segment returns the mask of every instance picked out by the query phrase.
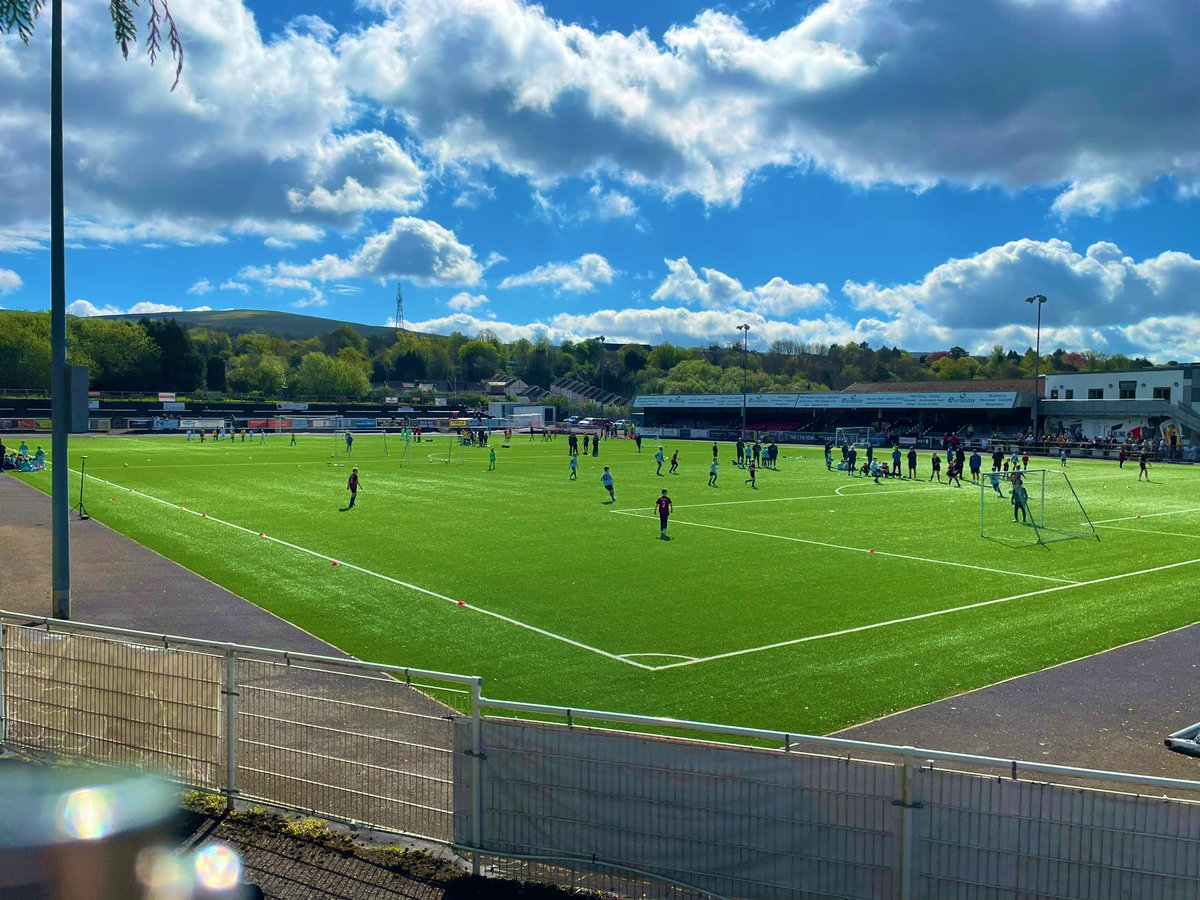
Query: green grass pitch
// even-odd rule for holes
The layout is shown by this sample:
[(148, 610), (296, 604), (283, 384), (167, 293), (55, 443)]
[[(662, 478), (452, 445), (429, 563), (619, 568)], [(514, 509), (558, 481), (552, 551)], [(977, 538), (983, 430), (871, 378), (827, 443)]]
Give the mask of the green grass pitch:
[[(708, 487), (709, 443), (665, 442), (667, 456), (680, 449), (679, 475), (655, 475), (655, 442), (606, 441), (598, 458), (580, 456), (578, 481), (570, 481), (565, 438), (550, 443), (518, 437), (487, 472), (487, 450), (455, 447), (450, 465), (427, 460), (445, 455), (448, 437), (405, 447), (401, 439), (360, 436), (351, 456), (331, 456), (334, 438), (270, 436), (265, 443), (186, 443), (183, 437), (73, 439), (71, 501), (77, 501), (79, 453), (88, 453), (87, 505), (94, 518), (363, 659), (484, 676), (485, 693), (494, 697), (821, 733), (1196, 622), (1196, 586), (1200, 581), (1200, 475), (1190, 467), (1153, 466), (1151, 483), (1137, 483), (1136, 465), (1072, 460), (1066, 469), (1101, 538), (1015, 548), (979, 538), (979, 490), (897, 479), (882, 484), (825, 470), (819, 447), (781, 447), (780, 471), (761, 471), (755, 491), (722, 444), (719, 488)], [(661, 541), (652, 503), (665, 487), (676, 504), (668, 541)], [(356, 509), (347, 511), (346, 481), (352, 464), (358, 464), (363, 482)], [(617, 490), (613, 505), (599, 482), (603, 464), (611, 466)], [(48, 472), (20, 477), (48, 491)], [(1011, 518), (1008, 500), (989, 498), (1001, 512)], [(929, 477), (929, 455), (922, 452), (919, 471)]]

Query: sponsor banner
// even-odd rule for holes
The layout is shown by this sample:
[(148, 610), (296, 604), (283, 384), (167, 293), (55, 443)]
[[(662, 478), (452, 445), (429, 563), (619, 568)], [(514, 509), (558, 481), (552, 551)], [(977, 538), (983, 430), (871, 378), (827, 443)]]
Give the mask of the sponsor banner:
[(159, 402), (172, 402), (176, 400), (176, 394), (173, 392), (161, 392), (157, 394)]
[(178, 430), (180, 426), (180, 420), (176, 419), (167, 419), (156, 417), (153, 421), (152, 426), (153, 430)]
[(183, 418), (179, 420), (179, 428), (186, 430), (190, 429), (193, 430), (201, 429), (208, 430), (219, 429), (225, 425), (225, 420), (221, 418)]
[[(997, 391), (974, 392), (823, 392), (782, 394), (752, 393), (745, 396), (746, 407), (756, 409), (935, 409), (958, 408), (981, 409), (1011, 409), (1016, 405), (1017, 392)], [(676, 408), (741, 409), (743, 400), (742, 394), (722, 395), (639, 395), (634, 402), (635, 406), (643, 408)]]
[(186, 411), (186, 404), (182, 402), (167, 401), (169, 402), (163, 402), (163, 407), (164, 411)]
[(99, 409), (100, 403), (99, 399), (89, 399), (88, 404), (88, 409)]
[(394, 405), (399, 403), (399, 397), (385, 397), (384, 400), (385, 403)]
[(356, 418), (351, 420), (351, 427), (356, 428), (373, 428), (377, 427), (378, 420), (375, 418)]
[(287, 402), (283, 403), (278, 403), (277, 407), (282, 410), (306, 411), (309, 407), (309, 403), (297, 402)]
[[(448, 398), (442, 397), (438, 397), (434, 399), (434, 405), (437, 407), (444, 407), (448, 406)], [(415, 401), (419, 398), (414, 398)]]
[(916, 436), (901, 436), (897, 439), (900, 446), (913, 447), (917, 445), (917, 440)]

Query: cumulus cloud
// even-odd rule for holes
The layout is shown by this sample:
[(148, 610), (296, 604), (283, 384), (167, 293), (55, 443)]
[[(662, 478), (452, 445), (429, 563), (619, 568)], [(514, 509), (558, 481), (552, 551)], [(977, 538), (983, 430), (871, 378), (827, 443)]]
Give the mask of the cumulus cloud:
[[(74, 241), (108, 242), (154, 240), (190, 244), (218, 241), (229, 235), (255, 235), (284, 244), (321, 237), (329, 229), (354, 230), (368, 211), (409, 212), (422, 201), (424, 177), (419, 164), (390, 137), (373, 128), (361, 129), (364, 111), (343, 78), (331, 26), (310, 15), (296, 20), (274, 37), (265, 37), (243, 0), (196, 0), (173, 12), (187, 43), (187, 68), (177, 90), (170, 92), (171, 65), (149, 69), (143, 53), (124, 61), (112, 48), (112, 26), (104, 4), (73, 4), (63, 39), (73, 64), (65, 69), (64, 93), (72, 100), (66, 127), (67, 206), (71, 211), (70, 233)], [(48, 136), (45, 106), (50, 28), (38, 28), (29, 48), (14, 40), (0, 41), (0, 80), (5, 86), (5, 116), (0, 119), (0, 162), (10, 177), (4, 205), (0, 205), (0, 246), (42, 245), (47, 238), (45, 227)]]
[(22, 284), (22, 280), (17, 273), (11, 270), (4, 269), (0, 269), (0, 295), (7, 294), (20, 288)]
[[(85, 299), (78, 299), (67, 306), (68, 315), (83, 317), (108, 316), (127, 314), (139, 315), (146, 314), (181, 312), (185, 309), (181, 306), (148, 301), (141, 301), (133, 304), (127, 309), (122, 309), (110, 304), (98, 306)], [(192, 312), (209, 311), (212, 307), (204, 306), (198, 306), (187, 309)]]
[(472, 310), (487, 304), (488, 300), (487, 296), (482, 294), (474, 295), (467, 292), (459, 292), (452, 297), (447, 302), (447, 307), (452, 310), (464, 312)]
[(670, 273), (652, 295), (653, 299), (661, 301), (673, 300), (714, 309), (742, 308), (768, 315), (788, 315), (799, 310), (825, 306), (828, 302), (828, 288), (823, 284), (794, 284), (776, 276), (763, 285), (747, 290), (739, 280), (715, 269), (703, 268), (699, 275), (685, 257), (664, 260)]
[(480, 279), (484, 270), (470, 247), (460, 242), (453, 232), (432, 221), (410, 217), (395, 218), (389, 230), (370, 236), (351, 256), (343, 257), (329, 254), (305, 264), (282, 263), (274, 267), (272, 278), (283, 279), (313, 280), (322, 282), (356, 278), (382, 280), (405, 279), (422, 286), (453, 284), (475, 285)]
[[(652, 342), (666, 340), (692, 346), (735, 340), (738, 324), (750, 324), (752, 343), (764, 348), (777, 339), (822, 343), (861, 342), (923, 351), (960, 345), (974, 353), (986, 353), (996, 342), (1021, 351), (1035, 342), (1035, 317), (1024, 298), (1035, 291), (1051, 298), (1043, 307), (1042, 346), (1134, 353), (1160, 360), (1196, 358), (1200, 349), (1200, 316), (1194, 312), (1194, 298), (1200, 294), (1200, 260), (1182, 252), (1168, 252), (1137, 262), (1112, 243), (1095, 243), (1081, 253), (1061, 239), (1043, 242), (1023, 239), (938, 265), (919, 281), (888, 286), (848, 281), (841, 287), (851, 315), (828, 312), (812, 318), (783, 318), (790, 313), (826, 305), (825, 286), (790, 285), (779, 278), (748, 291), (727, 275), (703, 270), (698, 276), (684, 260), (668, 260), (671, 273), (656, 293), (656, 299), (682, 301), (691, 306), (662, 305), (651, 308), (605, 309), (583, 314), (561, 313), (526, 324), (472, 317), (467, 311), (410, 325), (417, 330), (472, 333), (486, 326), (508, 341), (516, 338), (583, 339), (600, 332), (617, 341)], [(797, 287), (806, 300), (797, 307), (790, 298)]]
[(202, 278), (194, 283), (186, 292), (190, 295), (203, 295), (212, 291), (213, 287), (207, 278)]
[[(345, 75), (356, 90), (405, 114), (431, 156), (464, 164), (495, 165), (544, 185), (585, 173), (606, 173), (632, 184), (652, 184), (669, 195), (687, 191), (713, 203), (737, 202), (752, 174), (769, 166), (817, 166), (846, 182), (924, 187), (941, 182), (1017, 189), (1033, 185), (1067, 186), (1055, 209), (1061, 214), (1091, 213), (1137, 199), (1143, 186), (1162, 176), (1193, 185), (1200, 174), (1200, 109), (1192, 86), (1200, 80), (1200, 55), (1190, 52), (1190, 40), (1200, 29), (1200, 5), (1184, 3), (1146, 5), (1129, 0), (1099, 3), (984, 0), (947, 5), (939, 0), (827, 0), (779, 34), (752, 33), (737, 17), (710, 9), (661, 35), (604, 33), (553, 19), (541, 8), (512, 0), (413, 0), (382, 5), (384, 20), (337, 42)], [(463, 45), (472, 47), (470, 65), (461, 64)]]
[(616, 273), (606, 258), (597, 253), (588, 253), (573, 262), (557, 262), (539, 266), (528, 272), (504, 278), (498, 286), (502, 289), (549, 286), (559, 291), (582, 293), (593, 291), (597, 284), (610, 284)]
[(117, 315), (123, 313), (124, 311), (113, 306), (107, 305), (99, 307), (85, 299), (78, 299), (68, 305), (66, 310), (68, 315), (83, 317), (88, 317), (110, 315)]

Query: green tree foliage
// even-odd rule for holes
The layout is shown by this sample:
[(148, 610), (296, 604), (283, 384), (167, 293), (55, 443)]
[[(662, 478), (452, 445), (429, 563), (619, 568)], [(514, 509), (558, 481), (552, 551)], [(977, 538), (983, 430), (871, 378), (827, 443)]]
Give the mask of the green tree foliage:
[(496, 346), (489, 341), (473, 340), (465, 343), (459, 348), (458, 353), (461, 366), (462, 376), (465, 380), (476, 381), (486, 378), (496, 373), (500, 369), (501, 357)]
[(222, 392), (226, 390), (226, 365), (225, 360), (217, 356), (212, 356), (207, 359), (205, 384), (208, 390)]
[(138, 323), (128, 321), (97, 318), (71, 318), (68, 322), (68, 342), (70, 361), (89, 366), (91, 384), (96, 389), (114, 391), (157, 391), (161, 372), (162, 356), (159, 347)]
[(157, 383), (163, 391), (188, 392), (193, 391), (200, 385), (205, 369), (204, 362), (189, 333), (173, 319), (155, 319), (143, 318), (138, 324), (159, 348), (161, 367)]
[(27, 389), (48, 389), (50, 385), (50, 317), (43, 313), (5, 312), (0, 319), (0, 387)]

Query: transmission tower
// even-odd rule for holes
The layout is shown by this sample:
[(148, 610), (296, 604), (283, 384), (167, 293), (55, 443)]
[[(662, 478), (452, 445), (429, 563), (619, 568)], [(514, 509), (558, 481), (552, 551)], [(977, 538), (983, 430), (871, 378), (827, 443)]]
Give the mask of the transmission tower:
[(401, 285), (398, 283), (397, 287), (396, 300), (395, 321), (398, 334), (403, 331), (404, 316), (403, 307), (403, 301)]

